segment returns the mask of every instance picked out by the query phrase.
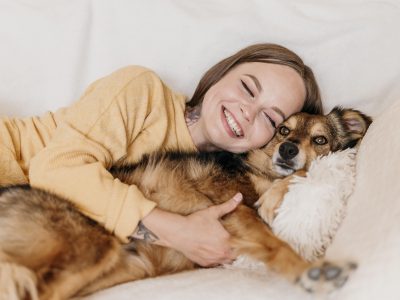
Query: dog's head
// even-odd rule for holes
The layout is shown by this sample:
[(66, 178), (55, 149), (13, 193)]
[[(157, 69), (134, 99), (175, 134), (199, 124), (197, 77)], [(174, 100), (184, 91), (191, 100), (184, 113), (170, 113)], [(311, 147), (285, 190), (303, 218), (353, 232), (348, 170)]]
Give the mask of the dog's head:
[[(371, 118), (356, 110), (336, 107), (327, 115), (312, 115), (305, 113), (297, 113), (278, 126), (275, 136), (268, 144), (258, 151), (256, 150), (251, 156), (253, 160), (260, 168), (261, 164), (273, 171), (274, 176), (280, 177), (289, 175), (298, 170), (302, 169), (307, 170), (313, 160), (317, 157), (326, 155), (330, 152), (341, 150), (355, 146), (364, 135), (372, 121)], [(268, 165), (261, 163), (262, 157), (261, 151), (268, 156)]]

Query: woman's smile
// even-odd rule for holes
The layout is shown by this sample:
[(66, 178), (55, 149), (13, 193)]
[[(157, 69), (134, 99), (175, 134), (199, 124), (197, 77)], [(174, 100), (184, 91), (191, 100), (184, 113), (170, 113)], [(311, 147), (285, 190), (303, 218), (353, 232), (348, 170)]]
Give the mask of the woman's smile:
[(233, 138), (242, 138), (244, 137), (244, 133), (242, 128), (234, 116), (226, 107), (222, 106), (221, 112), (221, 117), (223, 125), (229, 136)]

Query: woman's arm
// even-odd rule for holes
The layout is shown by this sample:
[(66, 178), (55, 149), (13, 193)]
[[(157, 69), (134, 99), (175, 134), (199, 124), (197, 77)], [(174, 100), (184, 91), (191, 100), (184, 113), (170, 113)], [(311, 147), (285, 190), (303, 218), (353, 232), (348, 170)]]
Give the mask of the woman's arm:
[[(155, 204), (147, 199), (135, 185), (128, 185), (113, 177), (107, 170), (114, 163), (126, 157), (128, 148), (132, 141), (146, 129), (145, 121), (154, 121), (148, 117), (151, 109), (155, 107), (159, 113), (158, 119), (167, 118), (164, 95), (164, 87), (152, 72), (143, 68), (129, 67), (120, 70), (98, 81), (91, 85), (81, 99), (66, 110), (63, 120), (59, 122), (50, 142), (30, 161), (29, 178), (31, 185), (53, 192), (68, 199), (74, 203), (81, 212), (100, 223), (110, 231), (116, 234), (124, 242), (132, 232), (141, 218), (147, 215), (154, 208)], [(140, 156), (144, 154), (144, 149), (138, 147), (134, 152)]]
[(242, 195), (239, 193), (230, 200), (222, 204), (210, 207), (187, 216), (183, 216), (167, 212), (157, 208), (153, 209), (140, 223), (133, 235), (134, 238), (142, 239), (155, 244), (172, 248), (181, 252), (188, 258), (193, 261), (202, 266), (211, 266), (224, 263), (230, 263), (235, 257), (230, 247), (229, 240), (230, 237), (219, 221), (222, 216), (234, 210), (242, 199)]

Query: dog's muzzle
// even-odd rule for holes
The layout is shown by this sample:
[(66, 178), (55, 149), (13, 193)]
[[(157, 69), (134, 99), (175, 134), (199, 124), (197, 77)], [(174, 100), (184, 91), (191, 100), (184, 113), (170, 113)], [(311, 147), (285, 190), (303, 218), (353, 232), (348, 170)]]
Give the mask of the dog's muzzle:
[(299, 147), (295, 143), (288, 141), (284, 141), (275, 152), (273, 156), (273, 163), (275, 171), (280, 175), (287, 176), (291, 174), (305, 165), (301, 163), (301, 155)]

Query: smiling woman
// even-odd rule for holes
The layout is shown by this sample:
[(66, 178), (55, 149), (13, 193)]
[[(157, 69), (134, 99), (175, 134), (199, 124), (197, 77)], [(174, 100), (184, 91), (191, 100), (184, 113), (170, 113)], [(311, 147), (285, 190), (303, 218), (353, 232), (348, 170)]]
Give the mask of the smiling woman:
[(190, 102), (186, 104), (185, 97), (173, 91), (151, 70), (136, 66), (125, 67), (91, 84), (79, 100), (69, 107), (37, 117), (24, 119), (10, 118), (0, 118), (0, 185), (28, 183), (35, 187), (48, 190), (72, 201), (81, 212), (98, 222), (125, 242), (132, 238), (151, 238), (152, 242), (178, 250), (199, 265), (208, 266), (232, 261), (234, 257), (229, 242), (229, 235), (219, 222), (219, 218), (235, 209), (241, 198), (241, 194), (220, 205), (210, 207), (187, 216), (178, 215), (159, 209), (151, 198), (147, 198), (137, 186), (126, 184), (114, 179), (108, 169), (119, 162), (136, 162), (149, 153), (168, 150), (187, 151), (211, 151), (220, 149), (232, 152), (244, 152), (264, 145), (271, 139), (277, 126), (288, 116), (301, 110), (311, 113), (321, 112), (321, 100), (313, 74), (297, 55), (283, 47), (271, 44), (260, 44), (248, 47), (212, 67), (201, 80)]

